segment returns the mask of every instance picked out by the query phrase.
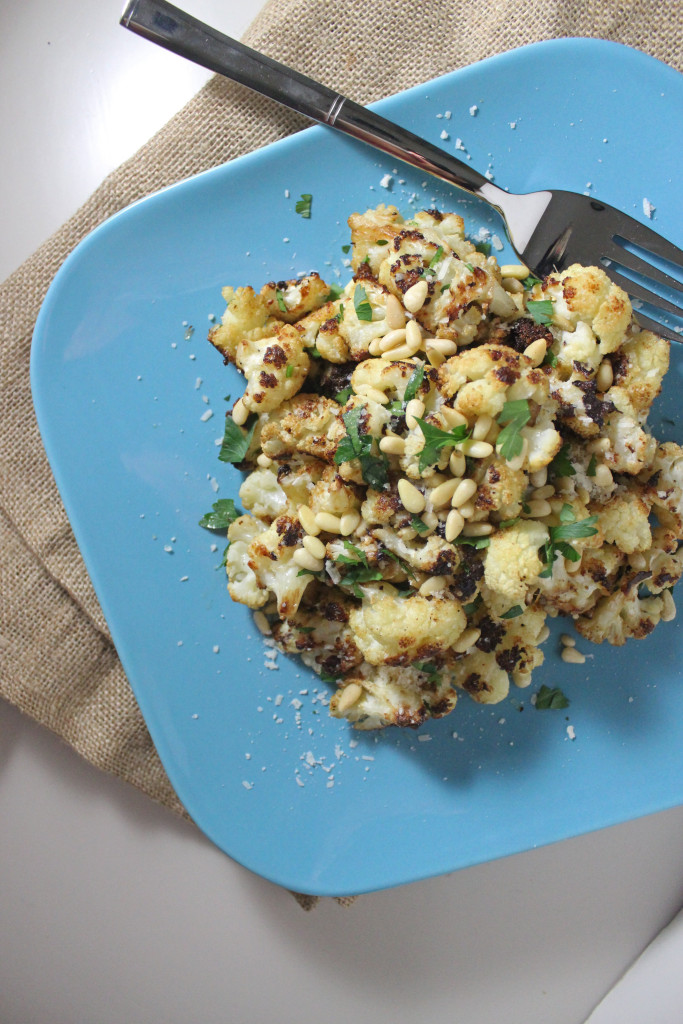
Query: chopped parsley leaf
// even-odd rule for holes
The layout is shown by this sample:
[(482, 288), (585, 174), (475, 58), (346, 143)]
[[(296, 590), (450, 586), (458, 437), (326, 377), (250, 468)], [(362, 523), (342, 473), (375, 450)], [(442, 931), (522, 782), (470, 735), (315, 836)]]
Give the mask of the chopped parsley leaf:
[(557, 356), (553, 353), (551, 349), (548, 349), (544, 358), (541, 365), (544, 366), (549, 366), (553, 368), (557, 366), (558, 361)]
[(489, 256), (491, 251), (491, 242), (483, 241), (476, 244), (475, 246), (475, 250), (486, 256)]
[(464, 264), (468, 270), (472, 273), (474, 272), (474, 267), (471, 263), (467, 262), (464, 263), (466, 264)]
[(245, 434), (242, 430), (234, 421), (231, 416), (227, 416), (224, 435), (218, 458), (221, 462), (240, 463), (245, 458), (251, 442), (257, 421), (255, 417), (251, 427)]
[(559, 687), (552, 688), (542, 685), (536, 696), (535, 706), (537, 710), (554, 709), (552, 710), (566, 709), (571, 703)]
[(293, 376), (294, 369), (293, 365), (289, 364), (287, 364), (285, 374), (286, 378), (289, 379)]
[(517, 523), (521, 517), (517, 516), (516, 517), (506, 520), (501, 521), (498, 525), (499, 530), (506, 529)]
[(220, 499), (212, 505), (212, 511), (205, 514), (199, 522), (199, 525), (210, 530), (225, 530), (242, 514), (235, 508), (234, 499)]
[(275, 294), (278, 307), (282, 313), (288, 313), (288, 309), (285, 303), (283, 294), (280, 289), (276, 289)]
[(336, 318), (339, 323), (343, 322), (344, 318), (344, 307), (343, 303), (340, 303), (338, 311), (336, 315)]
[(438, 246), (438, 247), (434, 254), (430, 260), (428, 266), (423, 271), (423, 275), (434, 273), (435, 266), (442, 260), (444, 250), (442, 246)]
[(469, 436), (468, 428), (464, 425), (460, 425), (449, 431), (445, 431), (433, 425), (422, 419), (416, 418), (425, 439), (424, 447), (420, 453), (418, 466), (420, 473), (430, 466), (438, 462), (441, 449), (447, 446), (456, 446), (463, 443)]
[(588, 477), (595, 477), (596, 473), (597, 465), (596, 455), (592, 454), (591, 458), (588, 465), (586, 472)]
[(463, 605), (463, 610), (465, 614), (469, 616), (475, 613), (481, 605), (483, 600), (481, 594), (478, 594), (472, 602)]
[(351, 385), (348, 385), (346, 388), (338, 392), (335, 396), (335, 401), (343, 405), (347, 402), (351, 394), (353, 394), (353, 390)]
[(580, 521), (576, 521), (574, 509), (569, 503), (565, 503), (560, 513), (561, 525), (549, 528), (549, 539), (543, 547), (543, 556), (546, 566), (538, 577), (547, 578), (552, 577), (553, 565), (556, 555), (560, 554), (570, 561), (575, 562), (579, 561), (581, 556), (571, 544), (572, 540), (589, 537), (599, 533), (594, 525), (598, 519), (597, 515), (587, 517)]
[(334, 283), (329, 286), (329, 291), (325, 301), (328, 302), (333, 301), (339, 298), (344, 290), (343, 287)]
[(451, 542), (455, 545), (466, 545), (474, 547), (476, 549), (483, 549), (489, 546), (490, 542), (490, 536), (476, 537), (468, 537), (458, 536)]
[(430, 675), (434, 675), (438, 673), (438, 669), (433, 663), (425, 662), (413, 662), (411, 666), (417, 669), (417, 670), (425, 673)]
[(384, 489), (388, 482), (388, 462), (384, 454), (376, 455), (372, 452), (374, 441), (373, 436), (366, 433), (360, 433), (360, 419), (366, 407), (362, 405), (354, 408), (343, 414), (342, 418), (347, 431), (346, 435), (340, 440), (333, 460), (338, 465), (358, 458), (360, 462), (362, 475), (366, 483), (374, 489), (379, 491)]
[(527, 300), (527, 309), (536, 323), (540, 325), (547, 325), (552, 323), (553, 315), (553, 307), (552, 300), (548, 299), (542, 300)]
[(521, 454), (523, 449), (523, 440), (520, 431), (528, 422), (531, 415), (528, 401), (524, 399), (505, 402), (503, 409), (497, 419), (498, 425), (505, 425), (499, 434), (496, 443), (500, 453), (506, 461), (510, 461)]
[(412, 372), (405, 389), (403, 401), (406, 404), (415, 398), (418, 391), (422, 384), (424, 377), (425, 367), (422, 363)]
[(418, 515), (414, 514), (411, 517), (411, 528), (415, 530), (419, 534), (424, 534), (429, 532), (430, 528)]
[(357, 284), (353, 295), (354, 306), (358, 320), (368, 322), (372, 322), (372, 309), (365, 289), (359, 284)]
[(377, 239), (375, 244), (380, 246), (384, 246), (388, 244), (388, 240), (386, 239)]
[(506, 612), (499, 617), (502, 619), (511, 619), (519, 616), (523, 614), (525, 609), (519, 605), (515, 605)]
[(543, 283), (535, 275), (530, 274), (521, 282), (525, 290), (531, 290), (535, 285)]
[(572, 463), (569, 458), (569, 444), (564, 444), (552, 461), (549, 468), (551, 472), (557, 477), (568, 477), (576, 475), (576, 471)]
[(346, 244), (341, 246), (342, 252), (346, 254), (348, 254), (351, 249), (351, 244)]
[(310, 219), (311, 215), (312, 198), (312, 194), (302, 194), (300, 199), (295, 204), (295, 211), (306, 219)]

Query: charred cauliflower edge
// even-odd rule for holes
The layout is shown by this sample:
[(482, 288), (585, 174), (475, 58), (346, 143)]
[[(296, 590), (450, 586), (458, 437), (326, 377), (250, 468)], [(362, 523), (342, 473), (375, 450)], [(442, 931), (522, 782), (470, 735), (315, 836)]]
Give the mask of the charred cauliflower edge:
[(683, 570), (683, 449), (674, 443), (659, 444), (647, 430), (646, 417), (668, 368), (669, 344), (635, 323), (629, 299), (599, 268), (574, 265), (539, 282), (522, 266), (502, 267), (466, 240), (461, 216), (430, 210), (404, 221), (396, 208), (382, 205), (350, 218), (353, 278), (336, 298), (318, 274), (267, 285), (257, 294), (251, 287), (225, 288), (226, 312), (208, 339), (246, 378), (246, 390), (228, 415), (227, 426), (243, 440), (240, 466), (249, 472), (238, 493), (245, 511), (229, 525), (226, 564), (230, 597), (250, 607), (282, 651), (295, 654), (337, 688), (330, 702), (331, 714), (364, 729), (417, 725), (452, 711), (460, 689), (482, 704), (502, 701), (511, 681), (524, 688), (544, 658), (540, 646), (548, 635), (545, 616), (569, 615), (582, 637), (616, 645), (647, 636), (658, 623), (676, 615), (670, 589)]

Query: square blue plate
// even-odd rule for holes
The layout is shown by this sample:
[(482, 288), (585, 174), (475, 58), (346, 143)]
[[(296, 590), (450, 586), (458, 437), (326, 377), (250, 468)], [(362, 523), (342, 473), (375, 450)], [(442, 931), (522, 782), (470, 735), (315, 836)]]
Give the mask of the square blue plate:
[[(219, 847), (255, 872), (300, 892), (341, 895), (385, 888), (537, 846), (677, 804), (683, 799), (683, 688), (678, 667), (683, 641), (678, 622), (660, 625), (653, 637), (620, 649), (594, 647), (585, 666), (565, 666), (557, 656), (556, 629), (532, 688), (491, 709), (462, 698), (453, 715), (414, 732), (355, 733), (327, 716), (327, 687), (301, 665), (280, 655), (273, 670), (247, 610), (230, 602), (213, 537), (196, 524), (218, 497), (236, 497), (241, 476), (216, 458), (228, 393), (239, 394), (240, 382), (205, 339), (211, 314), (222, 315), (221, 285), (260, 284), (317, 268), (329, 281), (347, 280), (343, 252), (348, 214), (390, 200), (404, 212), (434, 206), (463, 213), (470, 233), (484, 226), (504, 235), (483, 205), (325, 129), (315, 128), (169, 189), (127, 209), (97, 229), (68, 258), (51, 287), (35, 329), (31, 376), (39, 424), (60, 491), (131, 684), (172, 783), (194, 820)], [(377, 104), (382, 113), (460, 155), (516, 192), (552, 187), (585, 190), (643, 220), (643, 198), (655, 205), (654, 227), (683, 245), (681, 192), (683, 77), (652, 59), (614, 43), (562, 39), (498, 56)], [(683, 361), (674, 345), (672, 367), (652, 423), (662, 439), (683, 439), (677, 420)], [(568, 711), (535, 711), (528, 699), (542, 682), (561, 686), (572, 701)], [(310, 221), (295, 214), (294, 202), (305, 191), (314, 195)], [(379, 184), (387, 172), (393, 179), (389, 191)]]

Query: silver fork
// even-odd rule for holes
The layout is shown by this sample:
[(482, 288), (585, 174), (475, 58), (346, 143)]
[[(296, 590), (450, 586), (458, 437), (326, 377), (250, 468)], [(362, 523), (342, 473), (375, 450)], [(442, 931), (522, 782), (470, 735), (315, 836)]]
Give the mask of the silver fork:
[[(485, 200), (502, 216), (511, 243), (519, 259), (540, 277), (578, 262), (587, 265), (602, 264), (610, 277), (634, 298), (649, 305), (655, 313), (683, 318), (683, 282), (652, 264), (652, 256), (667, 262), (683, 276), (683, 250), (628, 215), (593, 198), (577, 193), (557, 190), (518, 194), (504, 191), (468, 165), (399, 126), (334, 91), (215, 30), (163, 0), (129, 0), (120, 23), (140, 35), (208, 69), (221, 74), (320, 123), (332, 127)], [(675, 341), (683, 341), (681, 333), (638, 310), (639, 323)], [(658, 293), (652, 286), (668, 290), (669, 299)], [(637, 281), (623, 273), (624, 269), (639, 276)]]

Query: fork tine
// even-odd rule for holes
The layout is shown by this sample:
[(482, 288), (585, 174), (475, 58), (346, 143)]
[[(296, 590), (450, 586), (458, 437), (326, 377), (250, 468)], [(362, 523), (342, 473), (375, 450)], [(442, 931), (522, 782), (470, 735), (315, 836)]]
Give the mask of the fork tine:
[(683, 250), (667, 240), (656, 232), (632, 218), (628, 218), (628, 235), (617, 230), (615, 233), (615, 237), (631, 243), (670, 262), (683, 271)]
[(632, 252), (619, 246), (615, 245), (607, 255), (611, 259), (629, 269), (664, 286), (683, 293), (683, 282), (665, 273)]
[(635, 310), (635, 316), (638, 324), (643, 328), (651, 331), (656, 334), (679, 344), (683, 343), (683, 334), (675, 332), (665, 325), (647, 316), (643, 315), (641, 311)]
[(609, 277), (629, 294), (653, 306), (661, 311), (670, 313), (679, 317), (683, 316), (683, 306), (675, 305), (667, 300), (614, 270), (612, 267), (606, 267), (605, 270)]

